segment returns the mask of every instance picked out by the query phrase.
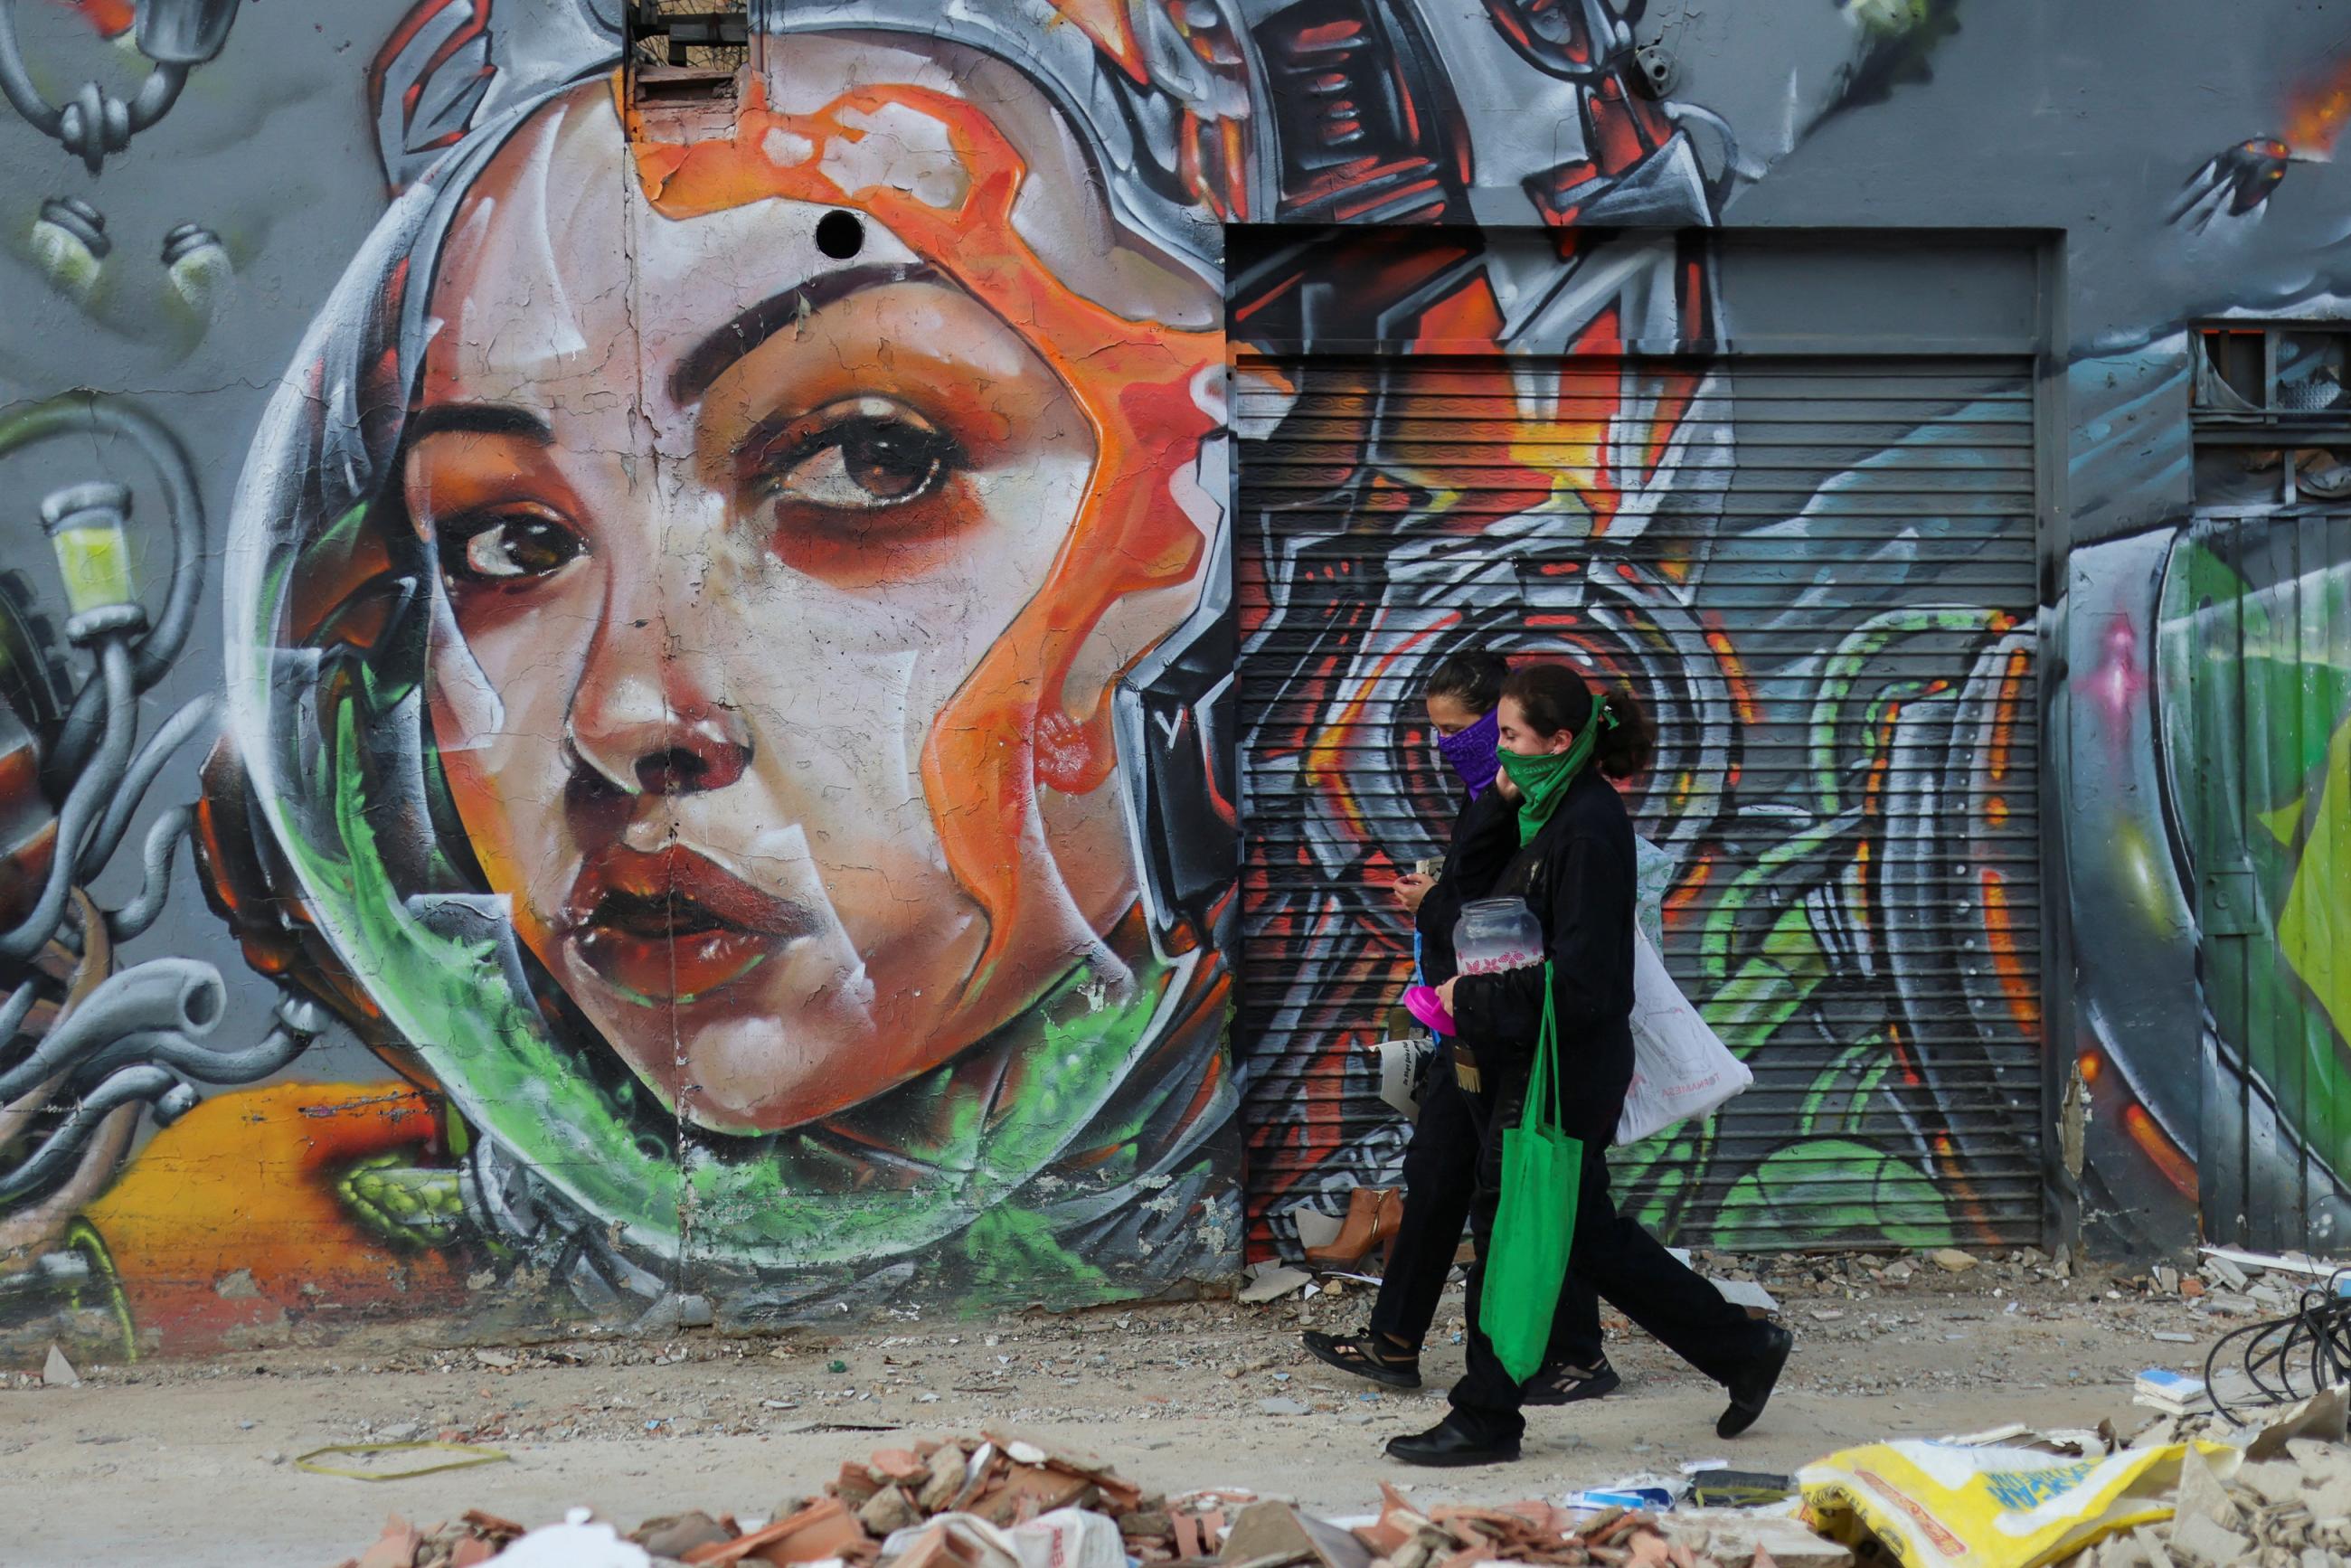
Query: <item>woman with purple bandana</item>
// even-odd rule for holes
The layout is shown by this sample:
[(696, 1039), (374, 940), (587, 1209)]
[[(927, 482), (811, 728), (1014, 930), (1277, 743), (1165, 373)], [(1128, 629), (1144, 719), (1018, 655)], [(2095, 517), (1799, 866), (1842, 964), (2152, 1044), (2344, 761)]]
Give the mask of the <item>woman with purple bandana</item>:
[[(1419, 1387), (1418, 1356), (1461, 1239), (1475, 1186), (1478, 1135), (1468, 1103), (1457, 1084), (1448, 1040), (1440, 1040), (1404, 1162), (1405, 1196), (1402, 1219), (1366, 1332), (1345, 1338), (1311, 1331), (1302, 1339), (1310, 1353), (1334, 1367), (1395, 1388)], [(1394, 885), (1396, 901), (1414, 915), (1423, 981), (1438, 985), (1457, 973), (1451, 936), (1463, 904), (1483, 895), (1517, 852), (1516, 808), (1491, 786), (1498, 773), (1496, 709), (1510, 664), (1498, 654), (1474, 650), (1451, 654), (1436, 667), (1423, 695), (1439, 753), (1468, 792), (1440, 872), (1436, 877), (1407, 873)], [(1571, 1275), (1562, 1290), (1545, 1365), (1526, 1385), (1523, 1404), (1555, 1405), (1604, 1396), (1621, 1385), (1604, 1356), (1594, 1293)]]

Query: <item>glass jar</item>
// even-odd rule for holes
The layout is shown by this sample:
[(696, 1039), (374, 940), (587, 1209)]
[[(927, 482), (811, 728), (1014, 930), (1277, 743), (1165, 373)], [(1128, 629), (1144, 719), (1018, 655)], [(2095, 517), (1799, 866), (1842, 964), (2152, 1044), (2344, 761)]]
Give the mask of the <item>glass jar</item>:
[(1453, 942), (1458, 972), (1464, 976), (1487, 974), (1539, 965), (1544, 961), (1543, 940), (1539, 920), (1520, 898), (1496, 898), (1471, 902), (1464, 905), (1454, 930)]

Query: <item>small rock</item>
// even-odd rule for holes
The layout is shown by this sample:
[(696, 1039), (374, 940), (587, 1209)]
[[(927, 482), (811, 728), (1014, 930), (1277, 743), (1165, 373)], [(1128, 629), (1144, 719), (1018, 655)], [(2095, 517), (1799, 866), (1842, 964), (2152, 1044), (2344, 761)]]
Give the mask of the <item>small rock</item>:
[(415, 1442), (423, 1437), (425, 1429), (420, 1422), (406, 1421), (378, 1428), (372, 1436), (375, 1442), (391, 1444)]
[(880, 1490), (858, 1511), (857, 1517), (867, 1531), (876, 1537), (886, 1538), (895, 1531), (922, 1522), (924, 1516), (901, 1488), (889, 1485)]
[(1970, 1255), (1954, 1249), (1942, 1249), (1930, 1253), (1930, 1260), (1944, 1270), (1953, 1273), (1964, 1272), (1975, 1267), (1978, 1260)]
[(695, 1511), (674, 1516), (665, 1516), (645, 1521), (628, 1537), (657, 1558), (681, 1558), (698, 1546), (725, 1542), (733, 1539), (722, 1525), (703, 1511)]
[(1294, 1416), (1311, 1414), (1311, 1406), (1293, 1399), (1278, 1397), (1262, 1399), (1258, 1402), (1258, 1408), (1266, 1415), (1280, 1416)]
[(496, 1369), (508, 1369), (517, 1365), (517, 1356), (505, 1351), (491, 1349), (477, 1349), (473, 1352), (475, 1360), (481, 1364)]
[(935, 1513), (947, 1508), (962, 1487), (967, 1460), (964, 1449), (953, 1444), (946, 1444), (930, 1455), (928, 1478), (918, 1495), (918, 1506), (926, 1513)]
[(1916, 1271), (1914, 1266), (1907, 1260), (1897, 1260), (1885, 1269), (1884, 1273), (1888, 1281), (1906, 1281), (1912, 1278)]
[(79, 1387), (80, 1380), (77, 1372), (57, 1343), (53, 1342), (49, 1346), (42, 1379), (45, 1386)]

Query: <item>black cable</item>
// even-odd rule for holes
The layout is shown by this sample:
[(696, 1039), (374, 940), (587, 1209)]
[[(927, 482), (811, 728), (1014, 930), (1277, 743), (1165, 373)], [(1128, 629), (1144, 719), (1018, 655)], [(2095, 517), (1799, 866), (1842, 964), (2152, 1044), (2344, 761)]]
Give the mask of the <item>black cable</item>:
[[(2294, 1312), (2241, 1326), (2220, 1337), (2207, 1354), (2204, 1370), (2205, 1391), (2215, 1410), (2233, 1427), (2247, 1425), (2232, 1406), (2250, 1409), (2297, 1403), (2325, 1388), (2351, 1383), (2351, 1298), (2343, 1291), (2351, 1269), (2335, 1270), (2323, 1287), (2304, 1287)], [(2224, 1356), (2233, 1345), (2240, 1368), (2253, 1392), (2231, 1401), (2223, 1398), (2215, 1380)]]

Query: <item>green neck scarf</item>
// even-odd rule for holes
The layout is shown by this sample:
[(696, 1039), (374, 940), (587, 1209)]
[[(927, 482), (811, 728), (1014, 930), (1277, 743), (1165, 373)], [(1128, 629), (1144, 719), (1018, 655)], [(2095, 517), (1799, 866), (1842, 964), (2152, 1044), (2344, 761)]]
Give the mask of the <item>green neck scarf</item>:
[(1497, 752), (1500, 765), (1520, 795), (1519, 821), (1521, 845), (1531, 842), (1552, 816), (1593, 754), (1602, 727), (1614, 727), (1617, 722), (1604, 694), (1594, 693), (1590, 717), (1564, 753), (1519, 754), (1505, 749)]

